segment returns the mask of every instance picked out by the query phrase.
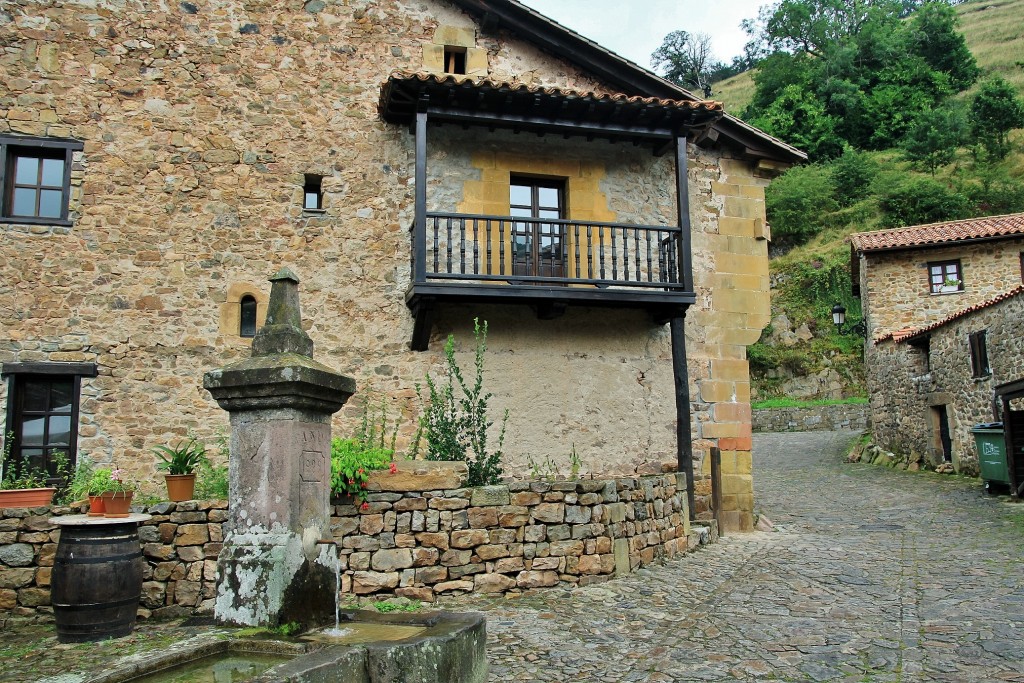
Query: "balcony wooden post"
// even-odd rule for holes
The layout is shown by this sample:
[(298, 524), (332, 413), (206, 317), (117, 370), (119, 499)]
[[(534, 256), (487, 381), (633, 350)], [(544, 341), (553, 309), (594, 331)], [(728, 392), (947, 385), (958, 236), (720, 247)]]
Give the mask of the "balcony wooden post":
[(688, 187), (688, 173), (687, 140), (686, 136), (677, 136), (676, 141), (676, 166), (678, 222), (681, 232), (678, 247), (679, 282), (684, 285), (684, 292), (694, 292), (692, 267), (691, 226)]
[[(413, 239), (413, 252), (414, 256), (413, 281), (417, 283), (426, 282), (426, 218), (427, 158), (427, 113), (424, 109), (417, 112), (415, 122), (415, 208)], [(427, 102), (423, 102), (424, 108)]]
[(695, 511), (690, 402), (688, 371), (685, 344), (685, 306), (682, 314), (672, 317), (669, 323), (670, 327), (676, 410), (677, 462), (677, 471), (686, 473), (687, 481), (687, 495), (690, 519), (694, 518)]

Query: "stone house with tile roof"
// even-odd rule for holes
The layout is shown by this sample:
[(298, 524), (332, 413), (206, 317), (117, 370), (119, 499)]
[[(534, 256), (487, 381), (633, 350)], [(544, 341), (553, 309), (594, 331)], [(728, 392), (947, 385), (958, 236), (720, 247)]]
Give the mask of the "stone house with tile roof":
[(12, 451), (44, 465), (56, 449), (125, 468), (147, 480), (155, 473), (150, 447), (178, 441), (191, 429), (208, 442), (227, 419), (200, 385), (202, 372), (244, 357), (265, 311), (270, 275), (286, 264), (300, 276), (305, 320), (319, 360), (357, 378), (358, 396), (335, 419), (335, 433), (351, 433), (368, 396), (384, 397), (400, 420), (399, 451), (408, 448), (420, 408), (415, 385), (443, 367), (443, 341), (455, 333), (466, 362), (474, 317), (489, 321), (487, 380), (496, 410), (508, 409), (507, 471), (524, 473), (528, 457), (553, 459), (566, 471), (574, 448), (587, 472), (618, 473), (677, 467), (692, 471), (690, 498), (704, 516), (710, 491), (706, 454), (716, 445), (723, 453), (723, 525), (749, 529), (753, 508), (747, 351), (769, 319), (768, 263), (763, 191), (770, 178), (805, 155), (513, 0), (335, 0), (288, 4), (259, 2), (173, 3), (158, 13), (139, 0), (101, 0), (88, 4), (13, 1), (0, 8), (0, 213), (0, 418), (14, 435)]
[(912, 461), (920, 459), (934, 465), (949, 461), (957, 471), (977, 475), (978, 459), (971, 430), (975, 423), (992, 421), (993, 387), (1024, 376), (1024, 297), (1024, 213), (854, 234), (851, 238), (853, 262), (868, 332), (865, 356), (874, 437), (877, 444)]

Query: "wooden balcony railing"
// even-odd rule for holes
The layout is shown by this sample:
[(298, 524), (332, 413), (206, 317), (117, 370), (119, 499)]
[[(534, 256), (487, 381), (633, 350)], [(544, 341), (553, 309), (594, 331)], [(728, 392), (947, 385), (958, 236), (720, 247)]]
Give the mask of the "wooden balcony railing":
[[(414, 232), (412, 255), (414, 284), (426, 282), (487, 285), (510, 284), (515, 285), (588, 286), (600, 289), (629, 289), (670, 292), (685, 292), (678, 265), (680, 227), (618, 224), (612, 223), (429, 212), (426, 216), (425, 244), (417, 245)], [(425, 262), (417, 263), (417, 255)]]

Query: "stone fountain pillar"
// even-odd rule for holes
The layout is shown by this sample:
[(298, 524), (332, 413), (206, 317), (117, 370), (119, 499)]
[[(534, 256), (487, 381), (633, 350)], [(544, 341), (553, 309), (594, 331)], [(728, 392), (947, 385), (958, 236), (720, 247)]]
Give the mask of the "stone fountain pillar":
[(313, 360), (313, 342), (302, 329), (297, 277), (286, 267), (271, 278), (272, 286), (266, 321), (253, 340), (251, 358), (204, 374), (204, 386), (223, 409), (230, 412), (229, 507), (223, 548), (219, 557), (215, 614), (218, 622), (257, 626), (273, 626), (294, 621), (307, 625), (333, 620), (336, 584), (336, 547), (319, 542), (331, 536), (329, 507), (331, 418), (355, 391), (355, 381)]

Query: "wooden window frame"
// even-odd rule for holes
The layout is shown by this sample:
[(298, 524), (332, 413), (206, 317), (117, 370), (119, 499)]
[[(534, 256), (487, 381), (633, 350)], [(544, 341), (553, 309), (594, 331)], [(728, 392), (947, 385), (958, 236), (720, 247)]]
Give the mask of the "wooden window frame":
[[(81, 392), (81, 381), (83, 377), (94, 377), (98, 374), (96, 363), (64, 363), (30, 362), (28, 363), (5, 363), (2, 367), (2, 375), (8, 379), (8, 396), (6, 412), (6, 429), (15, 434), (11, 449), (11, 460), (16, 468), (16, 472), (20, 474), (21, 458), (16, 456), (23, 448), (20, 443), (21, 416), (24, 412), (20, 408), (24, 396), (23, 392), (27, 382), (60, 379), (70, 380), (72, 388), (69, 437), (66, 453), (72, 468), (77, 464), (78, 427), (80, 416)], [(59, 450), (45, 444), (41, 448), (49, 450), (44, 456), (44, 465), (50, 467), (49, 451)], [(50, 480), (53, 484), (59, 480), (53, 476)]]
[(972, 377), (976, 379), (988, 377), (992, 375), (987, 352), (987, 330), (981, 330), (981, 331), (970, 333), (968, 337), (972, 370)]
[[(510, 198), (510, 215), (516, 208), (529, 210), (533, 227), (531, 237), (533, 253), (527, 263), (532, 266), (532, 272), (514, 273), (520, 275), (540, 275), (541, 261), (537, 252), (542, 235), (537, 229), (539, 220), (545, 220), (539, 215), (542, 210), (558, 210), (558, 220), (565, 220), (567, 216), (567, 179), (558, 177), (534, 176), (523, 174), (510, 174), (509, 185), (529, 187), (531, 191), (531, 201), (530, 205), (512, 203)], [(568, 236), (562, 224), (556, 223), (559, 227), (559, 237), (561, 248), (561, 258), (556, 269), (554, 260), (546, 265), (553, 271), (548, 275), (558, 278), (564, 278), (568, 270), (566, 260), (568, 252)], [(558, 203), (556, 207), (541, 205), (539, 197), (541, 188), (552, 189), (557, 192)], [(517, 262), (513, 254), (513, 272), (515, 272)]]
[[(69, 211), (73, 154), (83, 149), (84, 144), (80, 141), (70, 139), (0, 135), (0, 223), (8, 223), (70, 226)], [(37, 189), (62, 190), (61, 208), (59, 217), (27, 216), (13, 215), (13, 199), (15, 184), (14, 168), (15, 160), (21, 157), (43, 159), (60, 159), (64, 163), (62, 187), (35, 185)]]
[[(951, 266), (955, 277), (958, 281), (956, 292), (964, 291), (964, 282), (962, 265), (959, 259), (930, 262), (927, 265), (927, 279), (930, 294), (946, 294), (954, 292), (944, 291), (944, 282), (949, 276)], [(933, 271), (936, 268), (941, 268), (942, 280), (936, 282)]]

